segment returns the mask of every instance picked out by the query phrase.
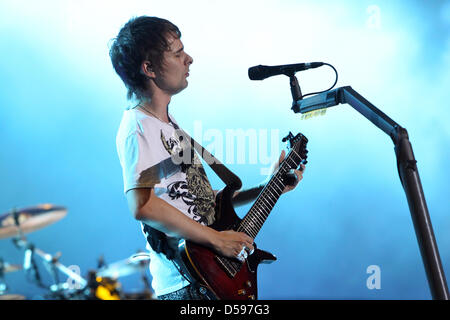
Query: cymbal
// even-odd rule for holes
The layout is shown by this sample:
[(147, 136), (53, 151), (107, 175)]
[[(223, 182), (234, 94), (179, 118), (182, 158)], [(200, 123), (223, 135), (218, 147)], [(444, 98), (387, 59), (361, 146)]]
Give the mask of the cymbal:
[(0, 295), (0, 300), (25, 300), (26, 298), (25, 296), (16, 294), (3, 294), (5, 295)]
[(15, 222), (14, 216), (17, 215), (20, 228), (23, 233), (29, 233), (47, 226), (63, 218), (67, 213), (67, 209), (61, 206), (57, 206), (50, 204), (43, 204), (36, 206), (12, 210), (9, 212), (0, 215), (0, 238), (6, 238), (16, 236), (19, 230)]
[(14, 264), (10, 264), (6, 262), (3, 263), (3, 267), (1, 262), (0, 260), (0, 268), (2, 269), (3, 273), (8, 273), (17, 271), (22, 270), (22, 265)]
[(97, 272), (97, 276), (102, 277), (117, 278), (127, 276), (132, 274), (143, 270), (143, 268), (147, 267), (149, 263), (150, 259), (149, 255), (145, 253), (140, 253), (132, 256), (130, 258), (119, 261), (102, 268)]

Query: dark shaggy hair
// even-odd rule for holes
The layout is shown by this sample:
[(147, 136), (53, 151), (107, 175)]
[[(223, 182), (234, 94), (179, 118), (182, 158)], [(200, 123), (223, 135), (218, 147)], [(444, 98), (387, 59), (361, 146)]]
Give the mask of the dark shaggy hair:
[(134, 96), (137, 100), (141, 99), (146, 88), (146, 83), (147, 77), (141, 73), (141, 64), (146, 60), (150, 61), (154, 66), (161, 67), (164, 52), (170, 49), (169, 45), (166, 38), (169, 33), (178, 38), (182, 36), (177, 26), (167, 20), (155, 17), (143, 16), (130, 19), (120, 30), (116, 38), (114, 38), (109, 52), (113, 67), (124, 83), (128, 90), (127, 97), (129, 100)]

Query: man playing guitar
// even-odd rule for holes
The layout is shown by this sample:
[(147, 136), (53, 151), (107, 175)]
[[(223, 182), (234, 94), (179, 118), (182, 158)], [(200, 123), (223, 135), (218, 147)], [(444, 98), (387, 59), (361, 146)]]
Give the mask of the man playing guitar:
[[(177, 247), (180, 239), (185, 239), (209, 248), (219, 255), (244, 261), (254, 250), (253, 238), (245, 233), (232, 230), (219, 231), (209, 227), (214, 221), (215, 193), (212, 189), (198, 155), (194, 153), (192, 164), (175, 165), (171, 159), (185, 149), (187, 141), (183, 141), (176, 133), (179, 127), (168, 109), (172, 96), (180, 92), (188, 86), (189, 69), (193, 62), (193, 58), (185, 52), (179, 29), (169, 21), (155, 17), (141, 16), (130, 20), (121, 29), (110, 48), (110, 55), (113, 67), (128, 89), (128, 99), (137, 101), (136, 106), (125, 111), (116, 137), (117, 149), (123, 172), (124, 190), (129, 207), (136, 220), (140, 221), (147, 239), (151, 258), (150, 263), (150, 271), (153, 277), (152, 284), (156, 296), (160, 299), (204, 299), (208, 297), (187, 279), (177, 262)], [(261, 186), (235, 192), (232, 199), (235, 206), (252, 202), (265, 186)], [(303, 164), (300, 170), (295, 170), (296, 180), (293, 184), (285, 187), (283, 193), (292, 190), (302, 178)], [(285, 158), (284, 150), (280, 157), (279, 164)]]

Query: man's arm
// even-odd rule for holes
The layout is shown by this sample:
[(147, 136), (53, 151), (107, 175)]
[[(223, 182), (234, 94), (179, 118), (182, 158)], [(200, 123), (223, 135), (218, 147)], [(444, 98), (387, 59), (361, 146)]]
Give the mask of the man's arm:
[[(240, 206), (244, 205), (251, 202), (255, 200), (265, 186), (265, 183), (262, 184), (255, 187), (234, 192), (232, 199), (233, 206), (237, 207)], [(217, 193), (221, 190), (213, 190), (215, 198), (216, 196), (217, 198)]]
[(203, 225), (191, 219), (165, 201), (157, 197), (152, 188), (130, 189), (126, 194), (129, 207), (135, 218), (136, 219), (172, 236), (177, 236), (210, 247), (222, 255), (235, 258), (241, 251), (244, 246), (253, 251), (253, 239), (244, 233), (229, 230), (225, 231), (217, 231), (209, 227)]
[[(258, 196), (261, 192), (267, 183), (268, 182), (264, 182), (259, 185), (252, 188), (246, 189), (240, 191), (236, 191), (233, 196), (232, 201), (234, 206), (241, 206), (254, 201)], [(303, 177), (303, 173), (305, 169), (305, 165), (301, 164), (300, 170), (293, 170), (293, 172), (288, 173), (291, 177), (292, 184), (288, 184), (283, 191), (282, 194), (293, 190), (302, 179)], [(283, 150), (278, 161), (273, 166), (271, 177), (275, 172), (279, 165), (283, 160), (285, 156), (285, 151)], [(218, 190), (214, 190), (215, 195), (217, 195)]]
[(240, 191), (236, 191), (233, 196), (232, 201), (234, 206), (241, 206), (249, 203), (252, 202), (256, 199), (263, 189), (265, 185), (265, 183), (259, 185), (252, 188), (246, 189)]

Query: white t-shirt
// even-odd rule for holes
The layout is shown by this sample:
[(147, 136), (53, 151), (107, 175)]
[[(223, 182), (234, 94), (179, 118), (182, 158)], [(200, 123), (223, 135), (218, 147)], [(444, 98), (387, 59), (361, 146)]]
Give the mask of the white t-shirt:
[[(211, 224), (214, 219), (214, 194), (205, 173), (197, 154), (194, 154), (194, 160), (192, 165), (186, 165), (180, 164), (180, 151), (185, 150), (190, 146), (188, 140), (179, 138), (179, 133), (172, 124), (165, 123), (154, 117), (149, 115), (138, 109), (129, 109), (124, 112), (116, 138), (116, 144), (119, 158), (122, 168), (125, 193), (131, 189), (138, 188), (153, 188), (156, 195), (170, 204), (192, 219), (205, 225)], [(156, 296), (166, 294), (180, 289), (190, 283), (180, 274), (172, 261), (168, 260), (164, 254), (154, 252), (147, 242), (147, 247), (150, 253), (150, 271), (152, 275), (152, 286)], [(169, 245), (176, 250), (179, 239), (168, 236)], [(169, 115), (172, 122), (176, 123), (171, 115)]]

